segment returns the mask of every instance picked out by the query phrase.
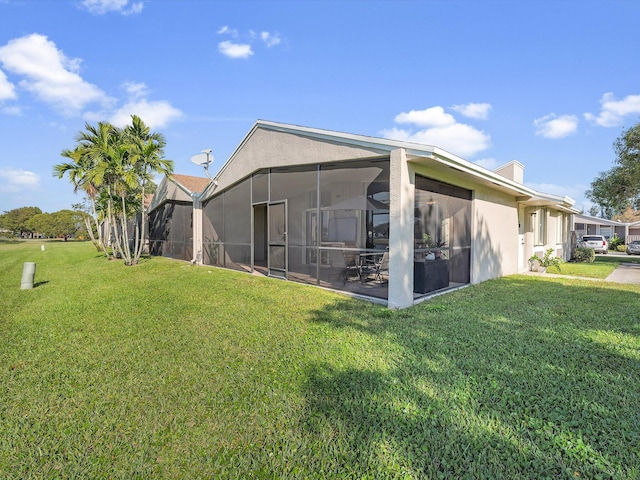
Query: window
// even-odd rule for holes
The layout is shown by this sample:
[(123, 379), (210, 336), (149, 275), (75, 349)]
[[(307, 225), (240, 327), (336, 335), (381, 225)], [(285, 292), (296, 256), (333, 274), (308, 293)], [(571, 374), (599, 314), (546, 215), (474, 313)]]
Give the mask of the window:
[(558, 244), (562, 244), (564, 240), (565, 214), (561, 213), (559, 213), (556, 219), (557, 223), (556, 230), (556, 243)]
[(547, 211), (545, 208), (539, 208), (531, 214), (533, 234), (534, 238), (534, 245), (542, 245), (546, 244), (546, 233)]

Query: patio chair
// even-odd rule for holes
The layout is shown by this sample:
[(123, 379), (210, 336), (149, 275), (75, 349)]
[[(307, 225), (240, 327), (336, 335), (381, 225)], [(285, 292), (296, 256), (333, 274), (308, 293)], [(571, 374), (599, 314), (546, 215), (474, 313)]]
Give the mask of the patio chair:
[(360, 278), (360, 273), (354, 259), (347, 261), (343, 251), (339, 250), (328, 250), (328, 256), (331, 268), (343, 279), (343, 285), (345, 285), (350, 275)]
[(380, 260), (376, 265), (375, 280), (381, 282), (379, 283), (384, 283), (383, 275), (386, 275), (388, 281), (389, 263), (389, 252), (384, 252)]

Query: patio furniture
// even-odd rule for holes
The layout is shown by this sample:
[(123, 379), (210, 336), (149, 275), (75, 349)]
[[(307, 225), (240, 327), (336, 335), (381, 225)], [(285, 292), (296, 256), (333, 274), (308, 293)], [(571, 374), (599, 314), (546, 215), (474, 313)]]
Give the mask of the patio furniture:
[(328, 256), (330, 265), (332, 269), (339, 277), (343, 278), (343, 285), (345, 285), (350, 275), (360, 278), (360, 270), (355, 261), (355, 258), (347, 260), (343, 251), (339, 250), (328, 250)]
[[(389, 253), (385, 251), (380, 258), (378, 263), (376, 263), (375, 279), (382, 284), (385, 281), (388, 281), (389, 265)], [(386, 276), (386, 280), (383, 277), (383, 275)]]

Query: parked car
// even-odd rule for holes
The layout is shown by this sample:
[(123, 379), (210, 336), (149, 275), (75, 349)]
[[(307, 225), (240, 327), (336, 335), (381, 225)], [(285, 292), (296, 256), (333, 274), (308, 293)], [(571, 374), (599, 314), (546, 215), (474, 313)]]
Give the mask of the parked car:
[(581, 245), (582, 247), (591, 248), (597, 253), (607, 254), (608, 250), (608, 246), (607, 241), (604, 236), (600, 235), (586, 235), (582, 237)]
[(626, 251), (628, 255), (630, 255), (635, 254), (640, 255), (640, 240), (635, 240), (628, 244), (627, 247)]

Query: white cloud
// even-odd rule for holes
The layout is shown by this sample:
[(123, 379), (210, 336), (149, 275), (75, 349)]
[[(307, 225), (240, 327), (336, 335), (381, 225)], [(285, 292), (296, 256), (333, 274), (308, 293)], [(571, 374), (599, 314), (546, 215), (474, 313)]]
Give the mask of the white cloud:
[(236, 29), (232, 29), (226, 25), (221, 27), (220, 27), (216, 34), (228, 34), (235, 38), (236, 37), (238, 36), (238, 33)]
[(122, 86), (127, 92), (129, 96), (128, 102), (111, 114), (109, 122), (116, 126), (123, 127), (131, 122), (131, 115), (137, 115), (152, 129), (165, 127), (170, 122), (183, 116), (183, 112), (173, 106), (167, 101), (150, 101), (146, 98), (148, 90), (144, 83), (134, 82), (125, 82)]
[(10, 99), (16, 99), (17, 95), (15, 92), (15, 87), (7, 78), (3, 71), (0, 70), (0, 101)]
[(252, 50), (251, 45), (247, 44), (242, 44), (234, 43), (230, 41), (223, 41), (218, 44), (218, 48), (219, 52), (228, 57), (236, 59), (239, 58), (244, 59), (250, 57), (254, 53)]
[(11, 41), (0, 49), (0, 61), (6, 70), (22, 76), (19, 86), (28, 91), (63, 114), (72, 115), (79, 113), (88, 103), (97, 102), (107, 104), (110, 100), (103, 91), (94, 85), (83, 80), (78, 74), (80, 59), (69, 59), (45, 36), (37, 34), (32, 34)]
[(553, 113), (534, 120), (533, 124), (536, 130), (536, 135), (542, 136), (546, 138), (557, 139), (565, 137), (574, 134), (577, 130), (579, 119), (573, 115), (563, 115), (559, 116)]
[(135, 1), (129, 2), (129, 0), (82, 0), (81, 5), (93, 14), (100, 15), (111, 12), (118, 12), (124, 15), (138, 14), (142, 12), (144, 5), (144, 1)]
[(459, 105), (455, 105), (451, 107), (451, 109), (467, 117), (475, 119), (486, 120), (492, 107), (489, 103), (468, 103), (470, 104)]
[(422, 127), (440, 127), (454, 125), (456, 122), (455, 118), (450, 114), (446, 113), (440, 105), (422, 110), (412, 110), (408, 112), (403, 112), (397, 115), (394, 120), (397, 123), (410, 123)]
[(131, 122), (131, 115), (138, 115), (151, 129), (162, 128), (172, 121), (183, 116), (182, 111), (174, 107), (168, 101), (149, 101), (144, 98), (139, 100), (130, 102), (124, 105), (115, 112), (109, 121), (116, 126), (123, 127)]
[(413, 124), (420, 128), (416, 130), (393, 127), (382, 131), (382, 135), (387, 138), (430, 145), (446, 150), (463, 157), (472, 156), (491, 147), (491, 141), (490, 136), (472, 126), (457, 122), (454, 116), (446, 112), (440, 105), (422, 110), (414, 110), (398, 114), (395, 118), (395, 123), (408, 124)]
[(584, 113), (585, 119), (599, 126), (606, 127), (613, 127), (622, 125), (626, 116), (633, 115), (640, 115), (640, 95), (629, 95), (621, 100), (616, 100), (614, 94), (610, 92), (604, 94), (600, 101), (601, 105), (601, 110), (598, 116), (590, 113)]
[[(248, 58), (254, 54), (253, 46), (257, 42), (262, 41), (267, 48), (270, 48), (281, 44), (283, 40), (279, 33), (273, 33), (266, 31), (262, 31), (258, 34), (255, 30), (248, 30), (248, 32), (240, 35), (237, 30), (225, 25), (217, 29), (217, 34), (230, 36), (232, 38), (237, 40), (235, 41), (223, 41), (218, 44), (218, 51), (222, 54), (230, 58), (237, 59), (239, 58), (244, 59)], [(237, 41), (240, 37), (242, 41)]]
[(25, 189), (34, 190), (39, 186), (40, 177), (35, 173), (18, 168), (9, 167), (0, 168), (0, 191), (5, 192), (18, 192)]
[(279, 35), (280, 34), (272, 34), (268, 32), (264, 31), (260, 33), (260, 36), (261, 40), (265, 43), (267, 47), (272, 47), (277, 45), (281, 43), (281, 39)]
[(147, 88), (146, 84), (139, 82), (125, 82), (122, 86), (128, 94), (130, 98), (135, 99), (141, 98), (146, 96), (148, 92), (148, 88)]

